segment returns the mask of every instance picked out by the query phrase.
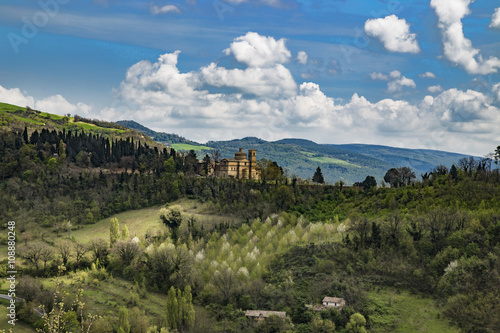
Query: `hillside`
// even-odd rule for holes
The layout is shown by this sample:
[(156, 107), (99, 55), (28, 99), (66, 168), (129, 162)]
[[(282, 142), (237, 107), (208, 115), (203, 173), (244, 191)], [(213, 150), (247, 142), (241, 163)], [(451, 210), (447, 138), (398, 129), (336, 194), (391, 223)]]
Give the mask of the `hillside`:
[(334, 145), (330, 144), (318, 144), (312, 141), (300, 139), (285, 139), (273, 142), (251, 137), (227, 141), (211, 141), (203, 145), (174, 134), (159, 132), (154, 131), (134, 121), (119, 121), (115, 123), (79, 117), (61, 116), (8, 104), (0, 103), (0, 127), (14, 129), (20, 131), (26, 126), (30, 132), (39, 129), (75, 131), (84, 130), (93, 133), (115, 138), (125, 138), (130, 137), (137, 141), (141, 141), (160, 148), (164, 145), (170, 146), (179, 151), (196, 150), (199, 160), (212, 149), (218, 149), (223, 157), (231, 158), (240, 147), (246, 150), (252, 148), (257, 149), (259, 159), (264, 158), (276, 161), (283, 167), (287, 169), (289, 175), (296, 175), (304, 179), (311, 178), (316, 168), (320, 166), (326, 181), (332, 183), (342, 180), (348, 184), (361, 181), (368, 175), (373, 175), (380, 183), (388, 169), (395, 167), (408, 166), (414, 170), (417, 176), (430, 171), (436, 166), (441, 164), (449, 166), (467, 155), (432, 150), (395, 148), (383, 146), (355, 144)]
[(300, 139), (286, 139), (270, 142), (254, 137), (225, 141), (210, 141), (203, 145), (186, 139), (175, 134), (159, 133), (132, 121), (119, 121), (118, 124), (135, 129), (147, 135), (157, 141), (171, 145), (177, 150), (186, 151), (191, 149), (196, 151), (200, 160), (211, 149), (219, 150), (223, 158), (232, 158), (240, 146), (245, 150), (252, 148), (257, 149), (258, 159), (263, 158), (270, 159), (287, 169), (289, 175), (296, 175), (305, 179), (311, 178), (316, 168), (320, 166), (326, 181), (332, 184), (341, 180), (348, 184), (363, 181), (367, 175), (373, 175), (380, 184), (388, 169), (403, 166), (411, 167), (418, 177), (422, 174), (430, 171), (438, 165), (445, 165), (449, 167), (467, 155), (432, 150), (395, 148), (375, 145), (351, 144), (338, 145), (328, 144), (318, 144), (312, 141)]
[(117, 124), (135, 129), (147, 135), (157, 141), (171, 146), (180, 151), (196, 150), (199, 160), (212, 149), (219, 150), (223, 158), (231, 158), (240, 147), (244, 149), (257, 149), (257, 158), (271, 159), (287, 170), (289, 175), (296, 175), (305, 179), (311, 178), (319, 165), (327, 182), (332, 184), (341, 180), (348, 184), (363, 181), (367, 175), (374, 176), (380, 184), (387, 170), (403, 166), (411, 167), (417, 176), (430, 171), (440, 164), (449, 167), (467, 155), (424, 149), (407, 149), (373, 145), (353, 144), (336, 145), (330, 144), (318, 144), (312, 141), (300, 139), (287, 139), (271, 142), (254, 137), (225, 141), (210, 141), (203, 145), (174, 134), (156, 132), (134, 121), (118, 121)]
[(163, 147), (159, 144), (140, 132), (114, 123), (95, 119), (89, 119), (78, 116), (73, 117), (57, 115), (5, 103), (0, 103), (0, 130), (4, 130), (8, 129), (22, 132), (26, 126), (29, 133), (38, 130), (46, 129), (50, 131), (54, 130), (59, 131), (85, 131), (89, 133), (102, 135), (109, 138), (117, 139), (121, 138), (125, 140), (128, 136), (136, 141), (140, 141), (148, 144), (151, 146)]
[(176, 134), (172, 134), (161, 132), (156, 132), (134, 121), (130, 120), (125, 120), (121, 121), (117, 121), (116, 123), (127, 128), (132, 129), (145, 134), (154, 140), (163, 144), (171, 146), (174, 144), (186, 144), (197, 145), (197, 143), (189, 140)]
[[(66, 306), (75, 300), (70, 296), (57, 304), (67, 311), (68, 325), (63, 331), (74, 331), (97, 311), (102, 317), (95, 322), (89, 333), (134, 332), (159, 332), (154, 326), (180, 332), (349, 332), (354, 319), (369, 332), (495, 332), (499, 331), (500, 205), (500, 172), (480, 164), (462, 165), (450, 172), (437, 171), (423, 181), (397, 188), (371, 188), (305, 185), (278, 177), (274, 183), (203, 177), (196, 174), (197, 160), (191, 156), (117, 137), (125, 134), (144, 135), (112, 123), (78, 118), (57, 119), (38, 111), (4, 106), (3, 118), (8, 125), (0, 129), (0, 220), (7, 221), (0, 236), (0, 259), (5, 264), (9, 246), (8, 231), (15, 229), (19, 296), (31, 301), (18, 312), (20, 321), (36, 329), (53, 319), (41, 320), (31, 309), (39, 306), (52, 307), (51, 295), (62, 290), (74, 296), (83, 288), (82, 300), (86, 305), (80, 315)], [(208, 144), (232, 154), (237, 147), (256, 147), (277, 160), (284, 156), (364, 170), (379, 159), (333, 146), (295, 139), (267, 142), (256, 137)], [(245, 317), (245, 310), (286, 311), (285, 319), (264, 321), (259, 327)], [(313, 311), (325, 296), (343, 298), (346, 304), (340, 312), (334, 309)], [(89, 125), (93, 130), (78, 133), (65, 131), (72, 123)], [(402, 158), (423, 159), (429, 152), (410, 152)], [(404, 154), (388, 147), (379, 147), (387, 156)], [(30, 121), (43, 122), (30, 127), (30, 133), (24, 129)], [(190, 315), (180, 319), (177, 315), (181, 309)], [(43, 126), (61, 126), (51, 132)], [(3, 266), (0, 277), (5, 278), (6, 270)]]
[(246, 150), (252, 148), (257, 149), (258, 158), (272, 159), (288, 170), (290, 175), (294, 174), (302, 178), (311, 178), (316, 168), (320, 166), (326, 181), (332, 183), (342, 180), (348, 184), (363, 181), (366, 176), (371, 175), (381, 182), (386, 172), (391, 168), (403, 166), (410, 166), (419, 178), (421, 174), (431, 171), (435, 167), (442, 164), (448, 167), (467, 155), (431, 150), (418, 150), (369, 145), (341, 145), (319, 144), (312, 141), (300, 139), (286, 139), (270, 142), (256, 138), (246, 138), (239, 140), (209, 142), (205, 145), (220, 150), (222, 157), (233, 157), (239, 146)]

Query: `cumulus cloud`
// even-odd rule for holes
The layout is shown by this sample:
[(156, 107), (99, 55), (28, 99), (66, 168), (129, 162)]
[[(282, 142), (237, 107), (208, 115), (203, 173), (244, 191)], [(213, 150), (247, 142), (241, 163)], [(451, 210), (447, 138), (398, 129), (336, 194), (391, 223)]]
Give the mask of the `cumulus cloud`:
[[(500, 109), (492, 105), (493, 99), (479, 92), (453, 89), (440, 92), (436, 90), (437, 96), (426, 96), (422, 101), (412, 104), (407, 101), (390, 99), (373, 102), (355, 93), (350, 100), (342, 103), (323, 92), (318, 84), (311, 82), (296, 83), (284, 64), (291, 59), (284, 41), (279, 49), (284, 56), (278, 61), (275, 54), (268, 55), (273, 60), (266, 60), (262, 50), (269, 47), (251, 47), (249, 51), (261, 58), (256, 63), (241, 55), (246, 68), (224, 68), (215, 63), (190, 72), (182, 72), (177, 68), (180, 52), (161, 55), (156, 62), (142, 61), (130, 67), (120, 86), (119, 93), (131, 107), (120, 117), (120, 111), (112, 108), (103, 110), (101, 114), (115, 118), (132, 118), (154, 129), (178, 133), (198, 141), (238, 138), (246, 136), (256, 136), (269, 140), (298, 136), (328, 143), (347, 142), (359, 142), (359, 133), (363, 131), (363, 140), (370, 143), (457, 150), (456, 142), (460, 142), (460, 149), (470, 152), (487, 151), (494, 146), (500, 115)], [(415, 82), (398, 71), (387, 73), (372, 73), (374, 79), (389, 81), (388, 90), (397, 91), (405, 87), (415, 87)], [(264, 41), (266, 45), (275, 43), (267, 37), (255, 36), (254, 40)]]
[(376, 72), (374, 72), (370, 74), (369, 75), (372, 80), (382, 80), (386, 81), (389, 80), (389, 76), (382, 73)]
[(233, 54), (236, 60), (251, 67), (260, 67), (271, 66), (288, 62), (291, 58), (291, 53), (285, 45), (285, 39), (281, 39), (277, 40), (271, 37), (262, 36), (254, 32), (249, 32), (244, 36), (242, 36), (235, 39), (228, 49), (224, 50), (225, 54), (228, 55)]
[(430, 78), (434, 79), (437, 78), (435, 74), (431, 72), (426, 72), (419, 75), (422, 78)]
[(471, 40), (464, 36), (462, 21), (463, 18), (470, 13), (469, 5), (473, 0), (431, 0), (431, 7), (434, 8), (439, 20), (439, 27), (442, 33), (442, 38), (444, 46), (444, 54), (450, 61), (463, 67), (470, 74), (478, 74), (485, 75), (497, 72), (500, 67), (500, 59), (493, 57), (484, 60), (480, 54), (480, 50), (473, 48)]
[(297, 57), (298, 62), (304, 65), (307, 64), (308, 60), (308, 54), (304, 51), (299, 51)]
[(175, 5), (168, 5), (160, 6), (162, 7), (152, 4), (150, 6), (150, 11), (153, 15), (166, 14), (171, 12), (175, 13), (179, 13), (182, 11)]
[(87, 115), (92, 111), (92, 107), (84, 103), (73, 104), (68, 101), (61, 95), (55, 95), (39, 100), (38, 100), (17, 88), (8, 89), (0, 86), (0, 101), (6, 103), (21, 106), (23, 107), (28, 106), (32, 108), (46, 112), (62, 115), (67, 113), (83, 115)]
[(0, 86), (0, 100), (1, 102), (15, 105), (24, 107), (27, 106), (34, 107), (35, 102), (33, 97), (29, 96), (22, 92), (19, 88), (15, 88), (9, 89)]
[(500, 7), (498, 8), (496, 8), (494, 13), (492, 16), (491, 22), (489, 26), (489, 27), (493, 28), (497, 28), (500, 29)]
[(391, 15), (384, 18), (372, 19), (366, 20), (364, 28), (366, 33), (371, 36), (378, 38), (383, 44), (386, 49), (392, 52), (412, 53), (416, 53), (420, 52), (420, 48), (416, 38), (416, 34), (410, 32), (410, 26), (405, 19), (400, 19), (395, 15)]
[(444, 90), (443, 89), (440, 85), (435, 85), (433, 86), (429, 86), (427, 90), (431, 93), (438, 93)]
[(492, 101), (491, 98), (479, 92), (471, 90), (463, 91), (454, 88), (443, 92), (434, 99), (431, 105), (438, 112), (440, 121), (447, 124), (450, 129), (467, 129), (467, 131), (478, 131), (482, 127), (477, 125), (486, 125), (485, 122), (492, 121), (498, 122), (500, 120), (499, 109), (491, 105)]
[(66, 100), (63, 96), (59, 95), (55, 95), (35, 102), (35, 109), (42, 110), (46, 112), (58, 114), (60, 115), (69, 113), (75, 115), (73, 114), (78, 114), (82, 116), (89, 115), (92, 108), (88, 105), (80, 102), (76, 104), (73, 104)]
[(218, 67), (214, 62), (208, 66), (201, 69), (201, 78), (205, 83), (215, 87), (223, 87), (236, 88), (246, 93), (254, 94), (260, 96), (283, 96), (281, 95), (291, 96), (296, 94), (297, 86), (289, 70), (282, 65), (278, 64), (272, 67), (250, 67), (244, 70), (238, 69), (229, 69)]
[(493, 85), (492, 90), (495, 95), (496, 98), (499, 103), (500, 101), (500, 83), (496, 83), (498, 84)]
[(416, 84), (415, 84), (414, 80), (408, 78), (403, 76), (400, 77), (390, 82), (389, 82), (387, 88), (388, 86), (388, 92), (393, 93), (400, 92), (405, 87), (416, 88)]
[(387, 85), (387, 92), (392, 93), (400, 92), (405, 87), (416, 88), (416, 84), (414, 80), (408, 78), (402, 75), (402, 73), (396, 70), (394, 70), (387, 75), (382, 73), (375, 72), (370, 74), (370, 78), (373, 80), (389, 81)]

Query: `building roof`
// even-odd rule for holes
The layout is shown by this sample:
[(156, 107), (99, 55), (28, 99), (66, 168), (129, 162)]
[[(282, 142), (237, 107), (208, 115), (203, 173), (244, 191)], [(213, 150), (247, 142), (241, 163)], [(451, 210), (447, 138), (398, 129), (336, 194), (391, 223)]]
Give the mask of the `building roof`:
[(284, 318), (286, 317), (286, 312), (274, 311), (253, 310), (252, 310), (247, 310), (245, 314), (245, 316), (249, 317), (266, 318), (272, 315), (275, 315), (279, 317)]
[(323, 301), (321, 302), (325, 302), (340, 303), (344, 302), (346, 301), (342, 298), (332, 297), (324, 297)]
[(240, 160), (232, 158), (225, 158), (220, 161), (223, 162), (221, 161), (234, 162), (239, 163), (244, 162), (249, 162), (249, 160), (245, 158), (246, 159), (240, 159)]

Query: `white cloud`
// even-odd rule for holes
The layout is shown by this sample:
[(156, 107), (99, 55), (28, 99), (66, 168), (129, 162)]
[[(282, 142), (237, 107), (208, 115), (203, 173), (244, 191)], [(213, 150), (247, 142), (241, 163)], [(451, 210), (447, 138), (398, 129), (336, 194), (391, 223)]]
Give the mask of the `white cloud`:
[(416, 84), (415, 84), (414, 80), (410, 79), (406, 77), (403, 76), (399, 78), (392, 81), (388, 83), (388, 92), (393, 93), (400, 92), (405, 87), (416, 88)]
[(372, 72), (374, 73), (369, 74), (371, 79), (374, 80), (381, 80), (385, 81), (389, 80), (389, 77), (386, 75), (382, 73), (376, 72)]
[(80, 102), (76, 104), (73, 104), (68, 101), (61, 95), (55, 95), (39, 100), (38, 100), (17, 88), (7, 89), (1, 86), (0, 87), (0, 102), (16, 105), (22, 107), (29, 106), (34, 109), (46, 112), (62, 115), (69, 113), (85, 116), (90, 114), (92, 107), (86, 104)]
[(494, 13), (492, 16), (491, 22), (489, 26), (489, 27), (494, 28), (499, 28), (500, 30), (500, 7), (498, 8), (496, 8)]
[[(500, 120), (500, 109), (492, 105), (492, 99), (478, 92), (453, 89), (441, 92), (435, 97), (427, 96), (419, 103), (413, 104), (406, 101), (389, 99), (373, 102), (355, 93), (349, 101), (342, 103), (324, 93), (318, 84), (310, 82), (296, 83), (285, 66), (277, 60), (260, 62), (262, 66), (250, 61), (245, 69), (233, 69), (221, 67), (214, 63), (191, 72), (181, 73), (177, 67), (179, 52), (160, 56), (157, 62), (142, 61), (130, 67), (120, 87), (120, 93), (130, 107), (123, 115), (116, 109), (104, 109), (101, 114), (116, 118), (132, 118), (153, 129), (177, 133), (198, 141), (228, 139), (255, 136), (270, 140), (280, 139), (284, 137), (303, 137), (320, 142), (335, 143), (360, 142), (360, 132), (365, 143), (458, 150), (471, 153), (486, 152), (497, 144), (497, 125)], [(407, 78), (399, 71), (388, 73), (372, 73), (374, 78), (388, 80), (388, 89), (396, 92), (405, 87), (416, 87), (414, 81)], [(288, 61), (290, 57), (283, 57), (282, 62)], [(288, 51), (285, 45), (280, 50)]]
[(33, 97), (28, 96), (24, 93), (18, 88), (7, 89), (1, 86), (0, 87), (0, 100), (1, 102), (15, 105), (23, 107), (29, 106), (33, 108), (35, 103)]
[(498, 84), (493, 85), (492, 90), (495, 95), (497, 101), (500, 102), (500, 83), (496, 83)]
[(431, 5), (435, 10), (439, 20), (439, 27), (442, 32), (442, 36), (444, 47), (444, 55), (451, 61), (456, 64), (463, 66), (466, 71), (470, 74), (480, 74), (484, 75), (497, 72), (500, 67), (500, 59), (495, 57), (491, 57), (486, 60), (479, 54), (480, 50), (474, 48), (471, 41), (464, 36), (462, 21), (463, 18), (470, 13), (469, 8), (469, 4), (474, 0), (431, 0)]
[(304, 65), (307, 64), (308, 60), (308, 54), (304, 51), (299, 51), (297, 57), (298, 62)]
[(59, 95), (54, 95), (38, 101), (35, 104), (35, 109), (42, 110), (46, 112), (53, 113), (61, 115), (69, 113), (73, 115), (77, 114), (81, 116), (85, 116), (89, 115), (92, 108), (89, 105), (82, 103), (73, 104), (66, 100), (63, 96)]
[(431, 93), (438, 93), (444, 90), (443, 89), (440, 85), (435, 85), (433, 86), (429, 86), (427, 90)]
[(400, 71), (394, 70), (389, 73), (390, 78), (395, 79), (401, 78), (402, 75)]
[(373, 80), (378, 80), (389, 81), (387, 85), (387, 89), (389, 93), (393, 93), (400, 92), (405, 87), (416, 88), (416, 84), (414, 80), (408, 78), (402, 75), (401, 71), (394, 70), (387, 75), (382, 73), (375, 72), (370, 74), (370, 78)]
[(366, 20), (364, 28), (366, 33), (371, 36), (378, 38), (383, 43), (385, 48), (391, 52), (414, 53), (420, 52), (420, 48), (416, 38), (416, 34), (410, 32), (410, 26), (405, 19), (400, 19), (395, 15), (391, 15), (384, 18), (372, 19)]
[(262, 67), (271, 66), (288, 62), (291, 58), (291, 53), (285, 45), (285, 39), (276, 40), (272, 37), (262, 36), (254, 32), (249, 32), (244, 36), (242, 36), (235, 39), (228, 49), (224, 50), (226, 55), (233, 54), (236, 60), (251, 67)]
[(150, 6), (150, 10), (153, 15), (166, 14), (171, 12), (175, 13), (179, 13), (182, 11), (175, 5), (168, 5), (160, 6), (162, 7), (152, 4)]
[(289, 96), (296, 95), (297, 86), (289, 70), (282, 65), (278, 64), (272, 67), (250, 67), (244, 70), (238, 69), (229, 69), (218, 67), (214, 62), (208, 66), (201, 69), (201, 75), (203, 82), (215, 87), (223, 87), (236, 88), (246, 93), (250, 93), (260, 96), (280, 96), (285, 95)]
[(491, 105), (492, 101), (489, 97), (479, 92), (471, 90), (463, 91), (454, 88), (446, 91), (435, 97), (431, 106), (437, 113), (442, 124), (446, 124), (449, 129), (468, 129), (465, 131), (479, 131), (483, 128), (487, 127), (491, 124), (494, 128), (500, 119), (499, 109)]
[(420, 73), (419, 77), (424, 78), (430, 78), (434, 79), (437, 78), (435, 74), (431, 72), (426, 72), (421, 74)]

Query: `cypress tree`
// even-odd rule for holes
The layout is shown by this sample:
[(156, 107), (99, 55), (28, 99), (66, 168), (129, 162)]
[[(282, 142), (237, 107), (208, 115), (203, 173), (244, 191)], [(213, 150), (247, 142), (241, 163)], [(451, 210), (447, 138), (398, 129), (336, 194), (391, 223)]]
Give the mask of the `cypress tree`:
[(23, 139), (26, 144), (28, 144), (29, 143), (28, 134), (27, 126), (25, 126), (25, 128), (23, 132)]
[(325, 182), (322, 173), (321, 168), (318, 166), (316, 170), (314, 175), (313, 176), (312, 181), (316, 183), (323, 184)]
[(167, 312), (166, 310), (167, 323), (173, 330), (177, 329), (178, 315), (178, 305), (175, 288), (172, 286), (169, 291), (167, 297)]
[(128, 311), (125, 307), (121, 307), (119, 311), (118, 324), (118, 332), (130, 333), (130, 326), (128, 318)]
[(119, 223), (117, 218), (112, 218), (110, 221), (110, 244), (112, 247), (119, 237)]

